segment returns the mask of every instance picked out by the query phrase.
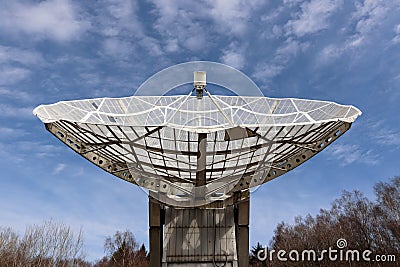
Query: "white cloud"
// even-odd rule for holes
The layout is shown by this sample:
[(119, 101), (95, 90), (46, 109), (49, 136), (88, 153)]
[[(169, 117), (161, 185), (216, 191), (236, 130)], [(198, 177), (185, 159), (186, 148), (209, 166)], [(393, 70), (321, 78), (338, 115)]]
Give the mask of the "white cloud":
[(50, 1), (44, 1), (33, 4), (22, 2), (13, 1), (3, 5), (0, 14), (0, 28), (4, 31), (8, 32), (12, 34), (17, 33), (29, 34), (34, 38), (42, 39), (43, 38), (59, 41), (69, 41), (77, 38), (89, 28), (89, 23), (79, 18), (76, 8), (69, 0), (52, 0)]
[(223, 50), (221, 58), (220, 58), (223, 63), (238, 69), (242, 69), (245, 65), (245, 58), (244, 53), (245, 55), (245, 50), (242, 48), (240, 48), (238, 43), (234, 42), (229, 45), (229, 47), (225, 50)]
[(372, 122), (367, 123), (365, 127), (369, 129), (369, 134), (371, 139), (376, 141), (378, 144), (387, 146), (391, 146), (400, 147), (400, 131), (397, 131), (390, 127), (386, 125), (384, 121), (380, 121), (376, 122), (370, 121)]
[(32, 117), (32, 112), (33, 108), (29, 107), (19, 107), (11, 106), (7, 104), (4, 104), (0, 103), (0, 117), (14, 117), (25, 118)]
[(11, 144), (0, 142), (0, 158), (3, 159), (7, 159), (7, 163), (8, 162), (11, 164), (19, 163), (23, 162), (24, 158), (24, 156), (18, 153), (15, 153), (15, 148), (11, 148), (10, 145)]
[(157, 17), (154, 27), (164, 39), (164, 47), (170, 51), (174, 52), (179, 48), (184, 48), (196, 52), (207, 49), (207, 47), (210, 43), (210, 38), (213, 34), (217, 34), (232, 37), (241, 37), (246, 34), (255, 12), (260, 7), (265, 4), (265, 1), (258, 0), (246, 1), (242, 0), (216, 1), (190, 1), (180, 0), (174, 1), (156, 0), (152, 0), (154, 7), (153, 12)]
[(349, 165), (355, 163), (361, 163), (369, 165), (376, 165), (379, 163), (378, 156), (371, 150), (365, 150), (357, 145), (351, 145), (333, 144), (326, 149), (327, 153), (331, 155), (331, 157), (336, 159), (340, 161), (342, 165)]
[(35, 97), (32, 97), (32, 94), (20, 90), (14, 89), (14, 90), (2, 87), (0, 87), (0, 96), (10, 98), (16, 99), (22, 101), (30, 101)]
[(341, 44), (330, 44), (322, 49), (321, 51), (317, 53), (318, 55), (316, 58), (316, 62), (319, 64), (324, 64), (329, 63), (345, 55), (349, 52), (354, 52), (350, 54), (353, 57), (357, 55), (356, 50), (359, 47), (363, 44), (365, 39), (360, 35), (354, 35), (349, 37)]
[(395, 37), (393, 37), (392, 42), (395, 44), (399, 44), (400, 42), (400, 24), (398, 24), (394, 27)]
[(264, 64), (260, 64), (257, 66), (257, 70), (254, 72), (252, 76), (258, 79), (263, 81), (268, 80), (280, 74), (285, 67), (282, 65), (271, 64), (263, 63)]
[(148, 51), (150, 55), (155, 56), (159, 56), (163, 54), (164, 53), (161, 48), (158, 40), (154, 38), (144, 35), (143, 35), (141, 39), (141, 45)]
[(34, 141), (21, 141), (13, 143), (12, 147), (8, 148), (9, 153), (13, 153), (17, 155), (20, 155), (21, 158), (25, 158), (34, 156), (40, 159), (46, 157), (50, 158), (53, 157), (62, 150), (66, 148), (63, 147), (58, 145), (54, 145), (46, 144), (40, 142)]
[(221, 1), (209, 1), (210, 7), (209, 13), (210, 11), (211, 16), (224, 33), (227, 33), (237, 35), (243, 35), (248, 28), (248, 23), (252, 17), (254, 11), (261, 7), (264, 3), (264, 1), (259, 1), (255, 0), (251, 1), (245, 0), (223, 0)]
[(106, 55), (111, 56), (116, 58), (125, 59), (133, 52), (133, 47), (132, 43), (124, 41), (114, 37), (110, 38), (107, 38), (103, 40), (102, 48), (104, 48), (102, 50)]
[(301, 42), (297, 40), (292, 38), (288, 38), (281, 46), (277, 48), (273, 58), (269, 63), (258, 64), (257, 69), (253, 74), (253, 78), (254, 77), (260, 80), (267, 80), (273, 78), (281, 73), (286, 67), (289, 63), (292, 58), (296, 57), (298, 53), (306, 51), (310, 47), (310, 43), (306, 42)]
[(14, 137), (12, 138), (20, 137), (26, 134), (27, 133), (23, 130), (17, 128), (1, 127), (0, 128), (0, 136), (1, 138), (8, 137)]
[(388, 129), (382, 129), (380, 130), (374, 134), (374, 138), (378, 141), (378, 143), (389, 146), (400, 146), (400, 132)]
[(318, 54), (317, 59), (318, 63), (327, 63), (332, 61), (340, 57), (342, 54), (344, 50), (343, 48), (333, 44), (330, 44), (322, 49)]
[[(284, 14), (288, 9), (286, 6), (282, 5), (261, 16), (260, 19), (262, 23), (262, 25), (260, 25), (261, 32), (260, 37), (267, 40), (277, 39), (281, 37), (284, 37), (285, 33), (284, 30), (284, 26), (280, 20), (285, 16)], [(286, 17), (284, 21), (287, 21)]]
[(364, 41), (364, 37), (359, 35), (355, 35), (351, 37), (349, 37), (344, 46), (345, 49), (349, 49), (359, 47)]
[(297, 40), (290, 38), (288, 38), (283, 44), (283, 45), (279, 47), (276, 51), (276, 58), (284, 62), (288, 61), (290, 58), (296, 56), (299, 52), (303, 52), (307, 50), (309, 48), (310, 44), (311, 43), (305, 42), (301, 42)]
[(281, 6), (277, 8), (268, 13), (261, 16), (260, 18), (262, 22), (269, 22), (271, 23), (276, 22), (276, 21), (280, 16), (285, 9), (284, 6)]
[(128, 1), (121, 1), (111, 0), (106, 3), (107, 8), (112, 16), (117, 19), (123, 19), (128, 18), (134, 13), (136, 8), (135, 3), (136, 2)]
[(301, 6), (301, 11), (296, 15), (296, 19), (289, 20), (285, 27), (287, 34), (293, 34), (299, 37), (301, 37), (308, 34), (312, 34), (328, 28), (329, 28), (329, 19), (334, 13), (340, 9), (343, 4), (343, 0), (313, 0), (308, 2), (304, 2)]
[(174, 38), (170, 38), (172, 39), (167, 39), (166, 42), (165, 47), (165, 51), (170, 52), (177, 52), (179, 49), (178, 39)]
[[(349, 37), (344, 43), (340, 44), (330, 44), (325, 47), (319, 52), (317, 57), (316, 58), (317, 63), (323, 64), (332, 62), (333, 61), (343, 56), (346, 52), (347, 51), (353, 51), (363, 43), (364, 39), (362, 36), (356, 35)], [(353, 57), (355, 54), (354, 52)]]
[(195, 51), (200, 51), (205, 48), (206, 42), (206, 40), (205, 35), (201, 34), (197, 34), (199, 35), (188, 36), (182, 43), (184, 46), (190, 50)]
[(139, 18), (138, 17), (138, 8), (136, 3), (132, 1), (120, 1), (110, 0), (105, 2), (105, 6), (98, 6), (101, 11), (101, 16), (95, 17), (93, 24), (97, 26), (93, 29), (107, 38), (102, 43), (103, 54), (117, 58), (119, 60), (128, 60), (130, 56), (137, 53), (139, 46), (150, 54), (159, 56), (163, 54), (158, 40), (147, 35)]
[(133, 1), (122, 1), (108, 0), (98, 7), (102, 15), (95, 18), (97, 28), (95, 30), (99, 31), (103, 35), (107, 37), (125, 37), (132, 36), (133, 33), (142, 34), (142, 27), (140, 22), (137, 17), (137, 4)]
[[(351, 38), (353, 42), (351, 40), (346, 43), (351, 47), (357, 47), (361, 45), (368, 40), (370, 40), (373, 32), (379, 32), (385, 27), (387, 27), (388, 20), (387, 19), (391, 16), (391, 12), (397, 12), (394, 10), (399, 10), (400, 6), (400, 2), (395, 0), (393, 1), (389, 0), (385, 1), (379, 0), (363, 0), (365, 1), (355, 3), (356, 11), (351, 14), (351, 20), (355, 25), (355, 34)], [(396, 32), (396, 26), (395, 29)]]
[(346, 36), (344, 36), (343, 41), (330, 44), (323, 48), (316, 59), (320, 63), (327, 63), (345, 55), (357, 56), (360, 52), (360, 48), (366, 44), (377, 45), (382, 45), (386, 46), (387, 34), (387, 27), (393, 27), (395, 35), (390, 41), (393, 45), (400, 41), (400, 25), (390, 26), (390, 21), (391, 11), (400, 9), (400, 1), (388, 1), (365, 0), (355, 2), (355, 10), (350, 16), (349, 24), (343, 28), (343, 32), (350, 33)]
[(152, 2), (154, 6), (153, 12), (157, 17), (156, 21), (153, 26), (158, 33), (163, 36), (164, 47), (168, 50), (174, 52), (179, 48), (185, 48), (192, 51), (200, 51), (201, 49), (205, 49), (209, 33), (206, 32), (211, 29), (204, 29), (201, 23), (197, 22), (198, 19), (204, 19), (207, 14), (207, 6), (203, 5), (199, 2), (192, 2), (180, 0), (176, 1), (164, 1), (154, 0)]
[(356, 10), (352, 15), (352, 19), (356, 21), (356, 31), (363, 35), (368, 34), (372, 30), (382, 23), (386, 15), (386, 13), (390, 11), (387, 5), (388, 1), (364, 0), (363, 3), (355, 2)]
[(55, 168), (53, 170), (52, 174), (55, 175), (59, 174), (60, 173), (65, 169), (67, 165), (62, 163), (58, 163), (60, 164), (57, 164)]
[(5, 46), (0, 45), (0, 63), (6, 63), (15, 62), (20, 63), (26, 65), (33, 65), (40, 64), (44, 62), (43, 58), (41, 54), (35, 51), (33, 51), (25, 50), (13, 47)]
[[(0, 142), (0, 159), (6, 159), (12, 164), (17, 164), (28, 161), (32, 160), (32, 157), (38, 158), (40, 159), (44, 157), (53, 157), (63, 148), (59, 146), (48, 145), (40, 142), (30, 141), (17, 141), (9, 142), (1, 137)], [(9, 135), (12, 135), (13, 138), (17, 138), (22, 137), (22, 140), (27, 138), (24, 137), (30, 134), (30, 132), (18, 129), (3, 127), (0, 133), (2, 137)], [(0, 115), (2, 112), (2, 108), (0, 104)]]
[(18, 67), (7, 66), (3, 66), (0, 70), (0, 85), (9, 85), (17, 83), (27, 78), (31, 73), (31, 71), (27, 69)]
[(273, 36), (279, 37), (280, 36), (284, 33), (283, 32), (282, 26), (278, 25), (274, 25), (272, 28), (272, 32)]
[(297, 5), (305, 1), (303, 0), (284, 0), (283, 2), (284, 4), (289, 6), (290, 7), (296, 6)]

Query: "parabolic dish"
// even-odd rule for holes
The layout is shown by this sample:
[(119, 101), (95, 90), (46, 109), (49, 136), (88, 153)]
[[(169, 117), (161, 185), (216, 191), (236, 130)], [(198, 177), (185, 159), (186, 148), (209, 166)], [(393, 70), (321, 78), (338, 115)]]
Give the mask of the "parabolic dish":
[[(54, 104), (38, 106), (33, 113), (45, 124), (47, 129), (72, 149), (99, 167), (120, 178), (149, 190), (151, 194), (161, 201), (176, 206), (200, 206), (219, 200), (224, 201), (238, 192), (254, 187), (271, 180), (293, 169), (321, 151), (349, 129), (351, 125), (361, 113), (357, 108), (331, 102), (288, 98), (281, 99), (253, 96), (228, 96), (212, 95), (208, 93), (201, 100), (191, 95), (163, 96), (134, 96), (122, 98), (102, 98), (71, 101), (62, 101)], [(198, 175), (205, 175), (206, 183), (198, 184)], [(207, 152), (201, 153), (201, 147)]]

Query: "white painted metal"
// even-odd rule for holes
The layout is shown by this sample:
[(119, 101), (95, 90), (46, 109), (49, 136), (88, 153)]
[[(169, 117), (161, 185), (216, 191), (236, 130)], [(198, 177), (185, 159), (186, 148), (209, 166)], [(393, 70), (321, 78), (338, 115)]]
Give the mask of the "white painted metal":
[[(148, 189), (151, 197), (165, 204), (165, 213), (163, 266), (174, 267), (198, 267), (213, 266), (215, 262), (226, 267), (237, 267), (238, 261), (235, 226), (233, 201), (238, 201), (235, 197), (251, 188), (271, 180), (297, 167), (325, 148), (348, 130), (357, 117), (361, 115), (361, 111), (354, 107), (323, 101), (288, 98), (269, 98), (261, 96), (230, 96), (212, 95), (206, 89), (206, 72), (194, 72), (194, 84), (197, 95), (153, 96), (135, 96), (120, 98), (101, 98), (71, 101), (62, 101), (54, 104), (38, 106), (33, 112), (45, 124), (47, 129), (73, 150), (104, 170), (122, 179)], [(191, 68), (212, 70), (221, 75), (211, 76), (211, 84), (240, 89), (232, 92), (251, 89), (258, 92), (258, 88), (248, 77), (236, 70), (214, 63), (196, 62), (192, 64), (184, 64), (169, 68), (153, 76), (140, 87), (138, 91), (147, 92), (156, 86), (160, 86), (167, 91), (176, 86), (186, 84), (188, 72)], [(206, 209), (206, 204), (220, 200), (212, 209)], [(204, 183), (195, 177), (205, 178)], [(174, 80), (176, 74), (179, 81)]]
[[(70, 101), (63, 101), (49, 105), (41, 105), (34, 109), (33, 113), (45, 123), (49, 123), (62, 120), (73, 122), (100, 125), (135, 126), (162, 126), (196, 133), (203, 132), (213, 132), (232, 127), (224, 117), (222, 112), (228, 115), (230, 120), (237, 126), (246, 127), (264, 127), (301, 125), (337, 121), (343, 121), (351, 123), (361, 114), (360, 110), (352, 106), (340, 105), (333, 102), (287, 98), (250, 97), (242, 96), (212, 96), (221, 108), (221, 112), (209, 97), (204, 97), (199, 105), (197, 97), (178, 96), (134, 96), (122, 98), (104, 98)], [(197, 125), (195, 119), (197, 114), (202, 115), (201, 125)]]
[[(47, 126), (51, 132), (77, 152), (100, 167), (123, 179), (136, 184), (158, 194), (157, 199), (172, 206), (201, 206), (217, 200), (223, 200), (231, 196), (233, 192), (257, 186), (290, 170), (302, 163), (324, 148), (348, 129), (350, 125), (361, 113), (357, 108), (324, 101), (293, 99), (277, 99), (264, 97), (214, 96), (207, 91), (207, 95), (200, 99), (190, 95), (182, 96), (135, 96), (123, 98), (104, 98), (61, 102), (37, 107), (34, 112)], [(206, 166), (206, 174), (207, 184), (201, 188), (194, 186), (197, 168), (198, 133), (207, 133)], [(194, 197), (201, 191), (204, 195), (203, 199)]]
[(201, 86), (206, 86), (206, 72), (202, 71), (195, 71), (194, 74), (194, 87)]

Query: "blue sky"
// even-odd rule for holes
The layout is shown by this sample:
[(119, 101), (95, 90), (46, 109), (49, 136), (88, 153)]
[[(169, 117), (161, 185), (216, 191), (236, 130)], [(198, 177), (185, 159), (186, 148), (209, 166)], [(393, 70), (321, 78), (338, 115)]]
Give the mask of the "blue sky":
[(42, 124), (31, 112), (35, 106), (59, 101), (99, 97), (117, 97), (133, 95), (136, 88), (150, 76), (168, 66), (194, 60), (204, 60), (225, 63), (240, 70), (253, 79), (266, 96), (307, 98), (325, 100), (354, 105), (363, 111), (363, 115), (353, 124), (352, 129), (316, 157), (289, 173), (260, 187), (251, 197), (251, 244), (269, 242), (276, 224), (282, 221), (293, 222), (294, 216), (307, 213), (316, 214), (320, 208), (329, 208), (331, 202), (345, 190), (360, 190), (373, 197), (372, 185), (400, 174), (399, 154), (400, 138), (400, 4), (398, 0), (370, 0), (356, 1), (334, 0), (299, 0), (267, 1), (263, 0), (201, 1), (72, 1), (62, 0), (40, 1), (12, 1), (0, 0), (0, 203), (0, 226), (11, 226), (21, 234), (27, 224), (40, 223), (50, 218), (67, 223), (77, 230), (82, 226), (85, 236), (87, 258), (91, 260), (103, 256), (103, 239), (117, 230), (130, 229), (140, 242), (147, 244), (147, 196), (141, 190), (102, 171), (70, 150), (45, 130)]

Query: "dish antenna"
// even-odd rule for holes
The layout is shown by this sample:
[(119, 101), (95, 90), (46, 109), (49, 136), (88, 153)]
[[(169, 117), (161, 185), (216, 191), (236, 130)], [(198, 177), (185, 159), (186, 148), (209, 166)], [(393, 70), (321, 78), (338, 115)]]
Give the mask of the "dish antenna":
[[(331, 102), (288, 98), (265, 98), (259, 89), (246, 75), (235, 69), (219, 63), (199, 61), (180, 64), (166, 69), (154, 75), (139, 87), (135, 96), (120, 98), (102, 98), (59, 102), (54, 104), (38, 106), (33, 112), (45, 125), (46, 129), (77, 153), (104, 170), (124, 180), (144, 188), (149, 195), (150, 266), (248, 266), (249, 230), (249, 210), (250, 190), (277, 177), (297, 167), (317, 154), (346, 132), (361, 113), (357, 108)], [(218, 91), (222, 87), (238, 95), (232, 96), (210, 94), (212, 90)], [(186, 95), (168, 95), (171, 91), (184, 88)]]

